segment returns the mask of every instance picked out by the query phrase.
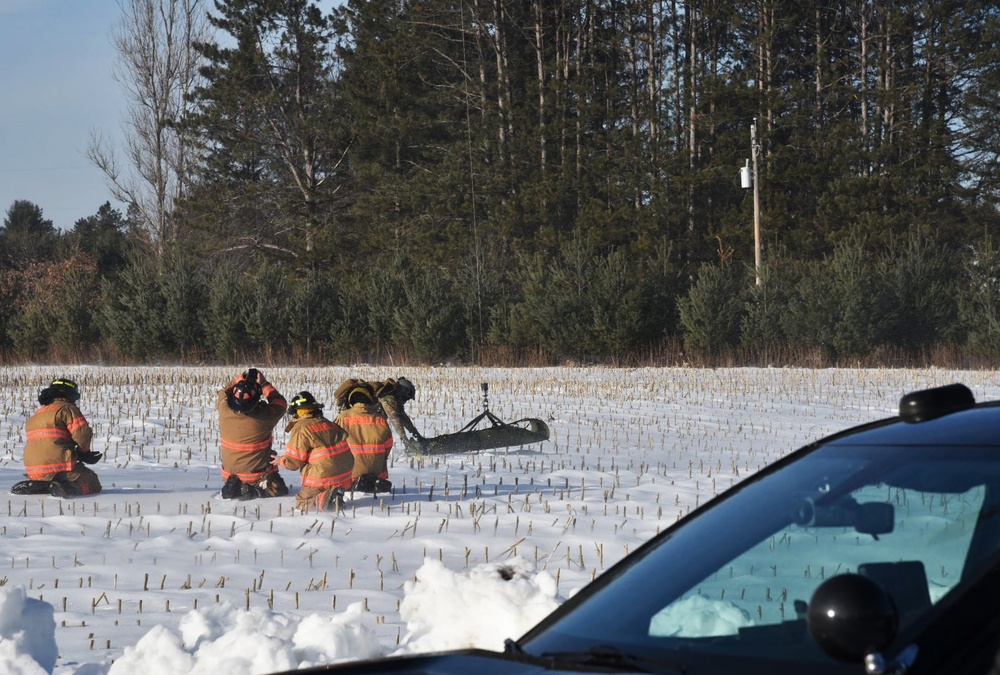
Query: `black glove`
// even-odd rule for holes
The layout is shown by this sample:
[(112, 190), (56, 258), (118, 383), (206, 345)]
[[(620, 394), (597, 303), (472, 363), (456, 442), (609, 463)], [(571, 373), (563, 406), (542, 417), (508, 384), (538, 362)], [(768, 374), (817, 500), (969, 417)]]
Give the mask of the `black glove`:
[(244, 374), (244, 378), (248, 381), (255, 382), (261, 386), (261, 389), (268, 384), (267, 380), (262, 372), (255, 368), (251, 368)]
[(78, 451), (78, 459), (85, 464), (95, 464), (103, 457), (102, 453), (91, 450), (86, 452), (82, 451)]

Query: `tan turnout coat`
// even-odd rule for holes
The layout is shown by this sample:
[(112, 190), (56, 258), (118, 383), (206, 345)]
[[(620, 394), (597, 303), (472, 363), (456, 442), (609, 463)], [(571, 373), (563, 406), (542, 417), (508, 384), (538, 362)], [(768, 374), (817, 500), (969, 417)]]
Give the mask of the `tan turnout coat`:
[(64, 398), (56, 398), (53, 402), (38, 409), (26, 424), (27, 441), (24, 453), (24, 464), (29, 480), (50, 481), (59, 476), (69, 481), (66, 487), (71, 494), (95, 494), (102, 490), (97, 474), (78, 461), (77, 449), (87, 453), (91, 448), (93, 432), (86, 418), (75, 404)]
[(221, 442), (222, 478), (224, 482), (235, 473), (243, 483), (256, 483), (269, 474), (277, 473), (278, 468), (270, 463), (275, 454), (272, 449), (274, 428), (287, 409), (287, 401), (273, 385), (268, 384), (263, 387), (263, 397), (267, 402), (262, 401), (255, 409), (248, 413), (237, 413), (230, 408), (227, 402), (227, 389), (219, 390), (217, 398)]
[(303, 488), (319, 488), (319, 492), (338, 487), (349, 489), (351, 485), (354, 459), (347, 441), (348, 433), (335, 423), (326, 418), (317, 410), (313, 415), (294, 419), (285, 427), (290, 434), (284, 454), (279, 462), (282, 467), (291, 470), (301, 470), (301, 483)]
[(347, 432), (349, 445), (354, 458), (354, 465), (352, 473), (354, 479), (365, 474), (374, 474), (377, 478), (388, 479), (387, 457), (393, 446), (393, 436), (386, 417), (378, 413), (376, 407), (361, 403), (356, 403), (350, 408), (341, 412), (335, 422)]

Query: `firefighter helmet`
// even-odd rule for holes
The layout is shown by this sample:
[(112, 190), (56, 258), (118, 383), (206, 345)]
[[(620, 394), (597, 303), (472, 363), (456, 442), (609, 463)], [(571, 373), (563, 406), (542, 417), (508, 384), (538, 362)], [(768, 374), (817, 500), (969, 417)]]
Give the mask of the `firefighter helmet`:
[(293, 414), (300, 410), (317, 409), (322, 409), (324, 406), (316, 401), (315, 397), (308, 391), (304, 390), (295, 395), (289, 403), (288, 412)]
[(252, 411), (258, 404), (261, 398), (262, 393), (261, 386), (255, 380), (245, 379), (240, 379), (232, 388), (228, 397), (229, 405), (235, 412), (242, 413), (247, 413)]
[(80, 399), (79, 387), (74, 381), (67, 378), (57, 378), (51, 382), (49, 386), (41, 390), (37, 400), (43, 405), (47, 405), (57, 398), (65, 399), (75, 403)]
[(353, 387), (350, 391), (347, 397), (347, 401), (351, 405), (359, 403), (363, 403), (367, 405), (372, 405), (375, 401), (374, 391), (370, 384), (363, 382)]

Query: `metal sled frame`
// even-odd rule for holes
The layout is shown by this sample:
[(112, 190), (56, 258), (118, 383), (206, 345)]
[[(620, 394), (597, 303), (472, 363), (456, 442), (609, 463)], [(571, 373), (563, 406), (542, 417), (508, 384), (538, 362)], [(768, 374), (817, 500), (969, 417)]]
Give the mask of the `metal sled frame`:
[[(488, 383), (481, 383), (484, 400), (482, 413), (457, 432), (424, 439), (420, 442), (422, 454), (443, 454), (486, 450), (531, 444), (548, 440), (550, 432), (547, 424), (539, 418), (525, 418), (509, 423), (505, 422), (488, 410)], [(486, 421), (489, 425), (478, 428)]]

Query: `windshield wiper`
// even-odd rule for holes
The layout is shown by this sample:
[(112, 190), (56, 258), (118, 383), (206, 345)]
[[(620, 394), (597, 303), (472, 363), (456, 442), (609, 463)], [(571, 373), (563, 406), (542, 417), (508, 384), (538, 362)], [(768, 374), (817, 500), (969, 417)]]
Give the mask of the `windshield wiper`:
[(536, 657), (547, 662), (549, 667), (566, 669), (575, 666), (589, 666), (627, 672), (658, 673), (687, 673), (686, 667), (680, 663), (627, 653), (611, 645), (597, 645), (586, 651), (546, 652)]
[(512, 638), (506, 638), (504, 641), (504, 653), (515, 655), (525, 655), (526, 653), (520, 645)]

